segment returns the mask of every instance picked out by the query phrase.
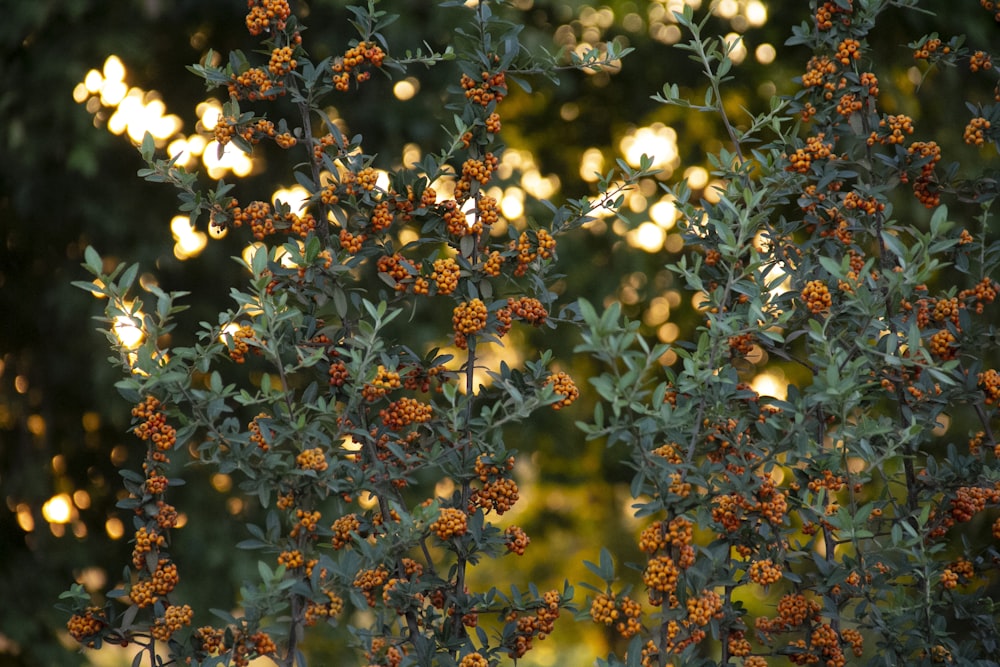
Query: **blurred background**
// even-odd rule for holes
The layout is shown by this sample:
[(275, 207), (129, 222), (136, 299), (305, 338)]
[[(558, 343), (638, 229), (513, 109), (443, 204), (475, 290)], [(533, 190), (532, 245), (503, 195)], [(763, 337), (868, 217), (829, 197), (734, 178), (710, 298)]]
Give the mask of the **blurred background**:
[[(184, 68), (212, 50), (255, 49), (243, 24), (244, 0), (50, 0), (6, 1), (0, 26), (0, 547), (0, 665), (75, 665), (120, 659), (80, 654), (64, 630), (65, 618), (54, 609), (59, 594), (75, 580), (96, 591), (114, 586), (129, 555), (130, 518), (113, 507), (121, 491), (117, 469), (136, 464), (141, 454), (128, 430), (130, 409), (112, 388), (118, 376), (107, 362), (107, 342), (92, 320), (103, 305), (69, 284), (87, 277), (79, 266), (85, 246), (94, 245), (110, 264), (140, 262), (144, 281), (195, 293), (179, 331), (230, 306), (227, 287), (243, 279), (235, 261), (249, 241), (239, 230), (219, 239), (177, 215), (175, 191), (136, 178), (141, 163), (134, 145), (148, 129), (162, 148), (202, 172), (238, 181), (241, 190), (263, 200), (274, 187), (271, 173), (290, 173), (280, 153), (227, 153), (220, 159), (210, 141), (222, 98)], [(515, 88), (501, 109), (507, 148), (497, 193), (507, 220), (546, 215), (533, 199), (562, 200), (594, 194), (597, 171), (607, 173), (620, 158), (636, 166), (641, 153), (652, 155), (663, 183), (685, 178), (700, 196), (713, 196), (706, 155), (720, 148), (722, 133), (712, 117), (661, 106), (650, 98), (669, 81), (697, 101), (704, 85), (693, 63), (671, 45), (685, 38), (670, 16), (685, 0), (578, 1), (514, 0), (505, 14), (524, 25), (528, 48), (585, 50), (613, 40), (637, 49), (615, 72), (563, 74), (559, 87), (537, 80), (530, 95)], [(483, 566), (481, 579), (553, 587), (589, 578), (581, 560), (596, 560), (600, 544), (633, 544), (641, 525), (631, 517), (624, 453), (584, 440), (571, 423), (588, 417), (594, 404), (586, 392), (577, 405), (520, 426), (509, 445), (523, 452), (517, 473), (522, 499), (512, 517), (533, 539), (526, 556)], [(688, 294), (662, 268), (684, 250), (673, 205), (654, 179), (648, 179), (625, 200), (625, 221), (601, 220), (560, 243), (563, 303), (581, 295), (598, 304), (618, 300), (650, 337), (671, 343), (692, 329), (697, 319)], [(912, 115), (919, 139), (939, 141), (946, 157), (974, 164), (996, 156), (991, 147), (978, 152), (961, 143), (970, 85), (958, 71), (936, 72), (925, 91), (906, 44), (933, 30), (966, 33), (975, 49), (997, 46), (999, 30), (990, 13), (971, 0), (949, 4), (946, 18), (899, 11), (882, 25), (879, 78), (886, 112)], [(246, 537), (240, 522), (253, 514), (228, 476), (193, 468), (172, 502), (186, 514), (176, 550), (183, 580), (178, 594), (198, 610), (232, 599), (256, 557), (229, 547)], [(395, 80), (381, 79), (337, 100), (330, 111), (350, 134), (360, 133), (382, 169), (396, 168), (440, 147), (443, 91), (458, 81), (457, 69), (447, 64)], [(723, 0), (712, 3), (709, 33), (740, 40), (726, 103), (734, 116), (765, 109), (773, 94), (793, 94), (809, 53), (783, 44), (793, 26), (812, 18), (804, 0)], [(386, 31), (392, 53), (429, 44), (442, 49), (463, 12), (420, 0), (381, 3), (403, 18)], [(292, 2), (307, 30), (305, 42), (315, 60), (343, 51), (353, 37), (343, 0)], [(588, 624), (566, 623), (528, 656), (536, 664), (587, 664), (610, 649), (611, 638)], [(527, 356), (537, 344), (552, 347), (579, 384), (593, 369), (571, 353), (575, 338), (567, 335), (517, 338), (509, 354)], [(748, 376), (762, 394), (780, 393), (789, 380), (779, 366), (749, 365)], [(342, 636), (316, 638), (308, 649), (318, 665), (344, 645)], [(928, 216), (911, 198), (898, 205), (897, 215)], [(708, 1), (686, 0), (700, 15), (710, 9)]]

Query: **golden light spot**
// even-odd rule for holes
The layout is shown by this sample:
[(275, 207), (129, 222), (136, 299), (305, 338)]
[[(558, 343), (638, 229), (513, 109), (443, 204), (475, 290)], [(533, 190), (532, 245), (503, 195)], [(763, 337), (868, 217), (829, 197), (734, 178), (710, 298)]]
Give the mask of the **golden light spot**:
[(208, 142), (206, 138), (198, 134), (187, 137), (181, 137), (169, 143), (166, 149), (168, 156), (175, 159), (178, 166), (184, 166), (188, 168), (194, 167), (198, 157), (202, 155)]
[(199, 118), (200, 129), (210, 133), (214, 130), (222, 116), (222, 106), (216, 99), (210, 99), (200, 103), (196, 107), (196, 113)]
[(125, 530), (123, 522), (118, 517), (111, 517), (105, 521), (105, 530), (108, 536), (113, 540), (121, 539), (124, 535)]
[(70, 496), (65, 493), (54, 496), (44, 503), (42, 509), (42, 515), (49, 523), (64, 524), (69, 523), (73, 516), (74, 510), (72, 506)]
[(501, 212), (504, 217), (508, 219), (516, 219), (521, 217), (524, 213), (524, 202), (525, 194), (522, 189), (515, 187), (510, 187), (505, 190), (500, 201)]
[(679, 157), (677, 143), (677, 134), (674, 129), (660, 122), (656, 122), (649, 126), (639, 128), (625, 135), (619, 142), (619, 148), (625, 158), (627, 163), (633, 167), (638, 167), (643, 156), (648, 156), (651, 160), (651, 167), (665, 172), (663, 177), (668, 177), (679, 163)]
[(768, 13), (766, 5), (760, 0), (750, 0), (745, 9), (745, 15), (750, 25), (754, 27), (759, 27), (765, 24), (768, 18)]
[(739, 13), (739, 3), (735, 0), (720, 0), (716, 6), (715, 13), (719, 16), (726, 19), (731, 19)]
[(29, 385), (28, 378), (24, 375), (17, 375), (14, 382), (15, 389), (19, 394), (23, 394), (27, 393)]
[(649, 213), (651, 220), (664, 230), (672, 229), (675, 226), (678, 214), (676, 205), (670, 197), (665, 197), (655, 203), (650, 208)]
[(109, 107), (113, 106), (117, 107), (108, 122), (108, 129), (116, 134), (126, 133), (135, 144), (141, 142), (146, 132), (150, 133), (159, 145), (179, 131), (182, 123), (178, 116), (165, 114), (166, 107), (156, 92), (146, 92), (138, 88), (130, 88), (119, 100), (105, 99), (104, 86), (102, 90), (102, 103)]
[(654, 253), (660, 251), (663, 247), (666, 236), (666, 232), (663, 228), (652, 222), (643, 222), (635, 230), (630, 230), (626, 237), (627, 242), (633, 247), (641, 249), (649, 253)]
[(64, 455), (60, 454), (52, 457), (50, 463), (53, 474), (57, 476), (64, 474), (66, 471), (66, 460)]
[(948, 431), (951, 421), (951, 417), (945, 413), (938, 416), (936, 421), (932, 430), (932, 434), (936, 436), (942, 436)]
[(221, 331), (219, 336), (220, 342), (227, 343), (227, 334), (229, 338), (234, 335), (240, 328), (240, 325), (236, 322), (231, 322), (224, 326)]
[(585, 150), (581, 159), (579, 172), (581, 177), (584, 181), (592, 183), (598, 181), (602, 174), (604, 169), (604, 156), (600, 149), (592, 147)]
[(691, 296), (691, 304), (693, 308), (703, 313), (708, 308), (709, 298), (705, 292), (700, 291)]
[(416, 230), (408, 227), (400, 230), (398, 236), (400, 246), (404, 246), (408, 244), (420, 240), (420, 233)]
[(521, 186), (532, 196), (538, 199), (551, 199), (558, 191), (561, 184), (557, 175), (542, 176), (538, 169), (529, 169), (524, 172), (521, 179)]
[(215, 490), (221, 493), (225, 493), (231, 490), (232, 486), (232, 479), (230, 475), (223, 473), (215, 473), (211, 479), (211, 484)]
[(265, 246), (262, 242), (256, 242), (246, 245), (241, 253), (242, 260), (248, 268), (252, 265), (254, 257), (258, 250), (263, 250), (266, 254), (267, 250)]
[(680, 333), (679, 326), (672, 322), (666, 322), (657, 329), (657, 336), (660, 341), (666, 343), (671, 343), (676, 340)]
[(725, 190), (725, 182), (719, 179), (714, 179), (709, 182), (703, 194), (704, 198), (711, 203), (719, 203), (722, 194)]
[(396, 98), (401, 101), (407, 101), (413, 98), (419, 92), (420, 86), (419, 80), (414, 77), (407, 77), (406, 79), (398, 81), (393, 88), (393, 93)]
[(783, 400), (787, 398), (787, 393), (788, 383), (783, 374), (778, 371), (766, 371), (755, 376), (751, 383), (752, 388), (761, 396), (768, 396)]
[(294, 185), (289, 188), (282, 188), (275, 190), (271, 197), (271, 202), (277, 205), (278, 201), (287, 204), (292, 213), (301, 214), (309, 204), (309, 191), (300, 185)]
[(170, 227), (175, 243), (173, 252), (176, 258), (183, 261), (196, 256), (202, 252), (207, 244), (207, 235), (195, 229), (192, 225), (188, 216), (178, 215), (171, 220)]
[(187, 514), (182, 512), (178, 514), (178, 516), (175, 527), (178, 529), (182, 528), (187, 524), (188, 518)]
[(667, 321), (670, 315), (670, 307), (669, 302), (664, 296), (658, 296), (651, 300), (648, 308), (643, 314), (643, 323), (651, 327), (658, 326)]
[(365, 491), (358, 497), (358, 502), (362, 509), (372, 509), (378, 505), (378, 498), (370, 492)]
[(652, 38), (662, 43), (669, 45), (675, 44), (681, 40), (682, 33), (678, 25), (672, 24), (657, 23), (650, 26), (650, 34)]
[(404, 167), (409, 168), (418, 163), (422, 158), (422, 152), (420, 146), (415, 143), (408, 143), (403, 147), (402, 162)]
[(735, 32), (730, 32), (723, 39), (729, 51), (729, 57), (733, 63), (738, 65), (745, 60), (747, 53), (747, 49), (744, 41), (741, 36)]
[(560, 118), (566, 122), (570, 122), (575, 120), (579, 117), (580, 111), (579, 105), (572, 102), (566, 102), (560, 108)]
[(145, 272), (139, 276), (139, 281), (140, 285), (143, 289), (148, 291), (153, 288), (159, 287), (159, 281), (155, 274), (151, 272)]
[(225, 237), (228, 233), (228, 227), (219, 227), (215, 225), (208, 225), (208, 234), (210, 238), (215, 239), (220, 239)]
[(107, 574), (104, 569), (97, 567), (86, 567), (76, 577), (76, 581), (82, 585), (89, 592), (99, 591), (103, 590), (107, 582)]
[(103, 66), (103, 77), (105, 81), (123, 81), (125, 76), (126, 71), (124, 65), (118, 56), (114, 55), (110, 55), (106, 60)]
[(114, 466), (121, 466), (127, 461), (129, 452), (128, 448), (124, 445), (119, 444), (113, 448), (110, 454), (110, 460)]
[(764, 281), (764, 285), (772, 295), (780, 295), (788, 292), (791, 288), (791, 276), (786, 270), (783, 262), (776, 262), (770, 267), (765, 275)]
[(25, 532), (33, 532), (35, 528), (34, 521), (34, 517), (30, 508), (26, 503), (19, 503), (16, 507), (16, 514), (19, 527)]
[(127, 85), (121, 80), (106, 80), (102, 83), (99, 98), (101, 104), (106, 107), (116, 107), (125, 99), (129, 89)]
[(230, 497), (227, 501), (227, 510), (233, 517), (238, 515), (244, 510), (244, 500), (238, 497)]
[(684, 243), (684, 239), (682, 234), (668, 234), (664, 243), (664, 248), (667, 252), (674, 253), (679, 253), (683, 249)]
[(145, 335), (141, 327), (136, 324), (136, 321), (141, 322), (142, 315), (139, 311), (134, 314), (135, 320), (128, 315), (120, 315), (115, 318), (115, 322), (113, 328), (114, 333), (123, 347), (130, 350), (138, 347), (143, 341)]
[(625, 193), (625, 204), (632, 213), (644, 213), (648, 207), (648, 198), (644, 196), (637, 190), (631, 190)]
[[(604, 202), (598, 197), (590, 198), (590, 205), (592, 207), (588, 214), (593, 217), (600, 218), (604, 218), (612, 216), (616, 213), (615, 209), (610, 206), (608, 202)], [(621, 235), (625, 230), (616, 223), (622, 222), (616, 219), (615, 224), (617, 234)], [(620, 186), (620, 183), (614, 183), (610, 185), (610, 190)], [(587, 223), (586, 227), (593, 223)]]
[(645, 22), (640, 14), (632, 12), (625, 15), (622, 20), (622, 25), (624, 29), (630, 32), (641, 32), (645, 26)]
[(85, 510), (89, 508), (91, 504), (91, 498), (88, 492), (82, 489), (74, 491), (72, 498), (75, 506), (80, 509)]
[(757, 46), (755, 50), (755, 59), (761, 64), (770, 64), (776, 59), (776, 50), (774, 46), (768, 43), (764, 43)]
[(82, 417), (80, 419), (83, 425), (83, 430), (88, 433), (92, 433), (101, 427), (101, 415), (97, 412), (84, 412)]
[(103, 84), (104, 79), (100, 72), (95, 69), (91, 69), (86, 73), (83, 83), (87, 92), (94, 95), (99, 93)]
[(450, 498), (456, 489), (454, 481), (449, 477), (445, 477), (437, 482), (435, 486), (435, 497), (442, 498)]
[(206, 168), (209, 176), (214, 179), (222, 178), (227, 171), (231, 171), (237, 176), (243, 177), (249, 175), (253, 169), (253, 163), (249, 155), (231, 143), (226, 144), (223, 148), (220, 155), (218, 142), (214, 140), (207, 144), (202, 155), (202, 161)]
[(689, 187), (693, 190), (700, 190), (705, 188), (709, 181), (710, 177), (708, 170), (700, 166), (692, 166), (684, 170), (683, 175)]
[(46, 423), (43, 417), (37, 414), (32, 414), (27, 418), (26, 423), (27, 428), (32, 435), (39, 438), (45, 435), (46, 429)]

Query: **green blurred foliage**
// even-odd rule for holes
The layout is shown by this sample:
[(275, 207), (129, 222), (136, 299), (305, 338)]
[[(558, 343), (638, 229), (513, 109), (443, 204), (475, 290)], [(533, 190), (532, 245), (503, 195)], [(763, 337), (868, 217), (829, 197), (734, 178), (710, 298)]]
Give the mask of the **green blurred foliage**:
[[(220, 0), (49, 0), (6, 3), (0, 29), (0, 308), (0, 482), (4, 502), (0, 517), (0, 665), (70, 665), (82, 660), (60, 640), (64, 620), (52, 608), (58, 594), (87, 567), (114, 580), (130, 548), (123, 542), (106, 539), (105, 520), (120, 514), (113, 508), (120, 487), (116, 468), (138, 461), (128, 428), (128, 406), (113, 392), (114, 370), (105, 362), (106, 344), (89, 319), (101, 309), (68, 285), (79, 278), (82, 249), (91, 243), (112, 260), (138, 261), (165, 289), (194, 291), (188, 322), (211, 318), (227, 304), (227, 286), (241, 278), (233, 257), (246, 241), (233, 234), (183, 263), (173, 256), (169, 222), (177, 206), (172, 191), (135, 178), (140, 162), (136, 149), (72, 99), (73, 88), (114, 53), (126, 64), (128, 84), (160, 92), (169, 112), (180, 115), (190, 134), (205, 90), (184, 67), (202, 59), (208, 49), (252, 48), (242, 24), (245, 2)], [(706, 164), (705, 156), (719, 145), (723, 133), (711, 118), (662, 106), (650, 99), (668, 79), (696, 100), (704, 83), (692, 63), (651, 34), (651, 21), (664, 3), (637, 0), (604, 2), (518, 0), (509, 16), (524, 23), (527, 45), (552, 49), (596, 30), (599, 40), (618, 39), (637, 49), (617, 74), (566, 74), (557, 88), (538, 81), (532, 94), (514, 90), (505, 107), (504, 136), (509, 146), (530, 152), (542, 174), (559, 175), (557, 198), (586, 196), (591, 186), (580, 177), (580, 159), (589, 147), (603, 152), (606, 171), (619, 155), (619, 140), (632, 129), (660, 121), (676, 130), (681, 168)], [(601, 543), (633, 543), (637, 526), (629, 521), (628, 473), (618, 451), (585, 440), (570, 425), (593, 408), (585, 393), (576, 405), (545, 420), (521, 425), (511, 442), (528, 455), (520, 472), (524, 499), (514, 518), (533, 538), (527, 556), (498, 566), (525, 568), (525, 577), (543, 586), (584, 578), (580, 560), (595, 557)], [(946, 157), (979, 166), (982, 153), (962, 145), (961, 130), (969, 115), (961, 100), (993, 91), (970, 91), (954, 71), (933, 71), (918, 90), (906, 44), (931, 31), (967, 34), (970, 45), (989, 46), (1000, 29), (976, 1), (951, 2), (939, 17), (899, 11), (898, 20), (884, 22), (897, 33), (881, 41), (898, 47), (877, 57), (897, 63), (892, 80), (882, 80), (883, 103), (913, 116), (919, 138), (941, 143)], [(638, 251), (609, 229), (583, 232), (561, 244), (565, 302), (580, 295), (596, 303), (624, 297), (627, 315), (641, 320), (651, 301), (672, 286), (661, 270), (671, 253)], [(422, 91), (407, 103), (392, 97), (390, 81), (375, 82), (337, 108), (345, 123), (391, 166), (406, 142), (433, 149), (441, 139), (441, 91), (458, 80), (454, 71), (440, 67), (417, 73)], [(238, 552), (218, 547), (244, 538), (238, 522), (228, 521), (227, 495), (192, 473), (175, 501), (190, 519), (177, 539), (199, 553), (199, 562), (185, 567), (184, 596), (199, 608), (231, 598), (248, 564)], [(768, 22), (743, 32), (748, 54), (730, 87), (731, 105), (763, 110), (772, 94), (792, 93), (809, 54), (782, 45), (792, 25), (810, 19), (803, 0), (767, 1)], [(383, 4), (404, 18), (389, 30), (392, 48), (442, 47), (453, 26), (449, 15), (428, 2), (402, 0)], [(348, 39), (343, 0), (295, 3), (319, 58), (343, 51)], [(42, 505), (54, 494), (87, 491), (90, 506), (77, 509), (78, 521), (57, 538), (41, 514)], [(525, 341), (551, 348), (578, 379), (591, 375), (587, 360), (572, 358), (574, 335)], [(693, 322), (688, 294), (669, 316), (683, 334)], [(264, 198), (260, 174), (242, 180), (238, 189)], [(761, 44), (773, 44), (778, 57), (766, 66), (752, 55)], [(722, 35), (733, 31), (733, 22), (719, 17), (708, 28)], [(898, 203), (919, 220), (929, 215), (913, 201)], [(649, 217), (642, 211), (625, 215), (636, 225)], [(580, 629), (561, 623), (568, 643)], [(500, 569), (479, 575), (498, 579), (511, 573)], [(596, 23), (595, 11), (606, 11), (613, 18)], [(333, 655), (318, 646), (315, 655)]]

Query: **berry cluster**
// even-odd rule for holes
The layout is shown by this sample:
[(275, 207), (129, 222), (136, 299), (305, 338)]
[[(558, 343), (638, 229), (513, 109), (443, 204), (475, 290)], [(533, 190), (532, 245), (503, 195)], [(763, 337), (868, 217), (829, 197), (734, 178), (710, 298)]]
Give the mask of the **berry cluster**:
[(817, 315), (826, 313), (830, 308), (832, 304), (832, 298), (828, 287), (823, 281), (817, 280), (810, 280), (802, 290), (801, 294), (801, 298), (810, 312)]
[(382, 48), (376, 44), (362, 41), (353, 47), (349, 48), (342, 56), (335, 59), (331, 65), (334, 85), (337, 91), (345, 92), (349, 90), (351, 80), (358, 84), (371, 79), (371, 70), (365, 67), (367, 65), (376, 69), (381, 67), (386, 55)]
[(817, 135), (806, 138), (806, 145), (797, 149), (793, 154), (787, 156), (788, 164), (786, 170), (803, 174), (808, 173), (814, 162), (831, 158), (833, 143), (824, 142), (825, 134), (821, 133)]
[(173, 634), (185, 627), (190, 626), (193, 618), (193, 609), (188, 605), (173, 605), (167, 607), (162, 617), (156, 619), (151, 629), (151, 634), (157, 639), (161, 641), (169, 641)]
[(515, 660), (524, 656), (532, 647), (534, 637), (543, 640), (554, 630), (554, 625), (560, 614), (560, 607), (561, 597), (557, 591), (551, 590), (543, 594), (533, 616), (519, 616), (515, 613), (510, 615), (508, 619), (516, 622), (516, 631), (512, 641), (512, 645), (508, 647), (508, 655)]
[(482, 331), (486, 327), (488, 315), (488, 309), (481, 299), (476, 298), (467, 302), (463, 302), (454, 308), (452, 321), (455, 334), (455, 345), (461, 349), (467, 349), (467, 336)]
[(963, 136), (965, 143), (979, 147), (983, 146), (987, 137), (986, 133), (991, 129), (991, 122), (985, 118), (975, 117), (966, 126)]
[(504, 530), (505, 543), (509, 551), (517, 555), (524, 555), (527, 545), (530, 544), (530, 538), (523, 529), (515, 525), (511, 525)]
[(82, 613), (72, 615), (67, 624), (67, 629), (75, 641), (88, 646), (96, 645), (92, 638), (101, 633), (107, 626), (107, 621), (103, 608), (91, 606)]
[(579, 396), (579, 391), (572, 379), (567, 373), (561, 371), (552, 375), (547, 379), (545, 384), (552, 386), (554, 392), (563, 397), (552, 405), (553, 409), (559, 410), (572, 404)]
[(327, 470), (328, 466), (327, 458), (323, 449), (319, 447), (315, 447), (300, 452), (296, 457), (296, 464), (299, 469), (304, 470), (310, 470), (318, 472), (323, 472)]
[(379, 411), (379, 417), (389, 430), (398, 431), (411, 424), (418, 423), (425, 423), (431, 420), (433, 416), (433, 406), (411, 398), (404, 397), (396, 401), (391, 402), (386, 408)]
[(465, 93), (466, 98), (472, 102), (483, 107), (488, 107), (494, 103), (499, 104), (507, 94), (506, 77), (503, 71), (492, 73), (483, 71), (478, 82), (466, 73), (461, 76), (460, 84)]
[(438, 538), (444, 541), (463, 535), (468, 531), (468, 514), (461, 510), (456, 508), (442, 508), (439, 517), (435, 521), (430, 524), (430, 530), (436, 534)]
[(625, 638), (629, 638), (638, 633), (641, 629), (639, 618), (642, 612), (640, 604), (625, 595), (616, 597), (606, 593), (601, 593), (592, 600), (590, 611), (590, 615), (594, 622), (612, 627)]
[(248, 0), (248, 12), (245, 23), (247, 28), (251, 35), (258, 36), (266, 32), (280, 32), (285, 30), (286, 23), (292, 13), (287, 0)]
[(834, 24), (834, 20), (839, 20), (845, 26), (849, 26), (851, 21), (851, 15), (853, 12), (852, 0), (847, 0), (846, 3), (827, 0), (817, 6), (814, 18), (818, 29), (822, 31), (830, 30)]
[(767, 586), (781, 581), (783, 575), (781, 566), (774, 563), (771, 558), (761, 560), (756, 560), (752, 562), (749, 568), (748, 573), (750, 580), (762, 586)]

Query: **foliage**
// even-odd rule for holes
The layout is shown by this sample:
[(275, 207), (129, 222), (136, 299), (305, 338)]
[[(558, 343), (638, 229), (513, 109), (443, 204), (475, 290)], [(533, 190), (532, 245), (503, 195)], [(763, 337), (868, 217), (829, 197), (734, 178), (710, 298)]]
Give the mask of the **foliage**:
[[(595, 208), (614, 209), (628, 185), (649, 172), (623, 167), (623, 181), (605, 177), (597, 200), (576, 199), (523, 230), (500, 220), (498, 199), (487, 192), (502, 154), (500, 109), (509, 80), (528, 89), (527, 78), (563, 67), (553, 57), (535, 58), (518, 41), (519, 28), (493, 12), (489, 3), (448, 5), (470, 17), (454, 46), (435, 54), (431, 48), (396, 58), (381, 31), (396, 18), (370, 5), (351, 9), (359, 36), (342, 54), (313, 62), (304, 47), (303, 28), (285, 2), (250, 2), (246, 28), (263, 40), (266, 66), (237, 50), (220, 66), (211, 55), (191, 69), (212, 89), (225, 86), (230, 96), (214, 134), (220, 146), (302, 152), (293, 179), (309, 193), (306, 209), (294, 211), (287, 202), (238, 201), (236, 185), (220, 180), (209, 185), (171, 159), (157, 157), (152, 135), (142, 142), (143, 178), (177, 187), (181, 210), (219, 230), (247, 227), (257, 242), (243, 262), (250, 284), (230, 292), (235, 305), (188, 336), (175, 330), (182, 294), (147, 284), (137, 291), (138, 264), (107, 271), (101, 257), (89, 247), (83, 264), (94, 280), (76, 285), (107, 299), (104, 326), (125, 377), (116, 386), (135, 405), (133, 433), (148, 446), (141, 472), (122, 470), (127, 496), (118, 507), (134, 514), (132, 563), (102, 606), (78, 585), (65, 593), (72, 637), (89, 646), (137, 643), (153, 665), (159, 653), (194, 664), (242, 664), (259, 655), (287, 665), (306, 663), (300, 647), (309, 626), (347, 624), (358, 650), (370, 664), (487, 665), (506, 654), (518, 659), (552, 631), (555, 619), (572, 598), (572, 587), (542, 592), (533, 586), (471, 591), (467, 572), (485, 559), (523, 552), (529, 538), (516, 524), (501, 528), (497, 521), (519, 498), (512, 472), (517, 452), (505, 445), (504, 429), (546, 406), (561, 410), (579, 395), (570, 375), (552, 368), (547, 352), (518, 368), (482, 355), (488, 345), (499, 345), (515, 323), (552, 328), (562, 318), (553, 312), (556, 238), (590, 221)], [(242, 477), (243, 496), (266, 510), (264, 525), (250, 525), (240, 548), (260, 551), (259, 580), (243, 585), (240, 616), (216, 610), (222, 626), (192, 627), (195, 610), (175, 593), (184, 559), (172, 548), (180, 510), (168, 502), (168, 491), (183, 484), (170, 459), (187, 448), (198, 463)], [(364, 153), (362, 136), (346, 137), (324, 110), (331, 95), (356, 91), (378, 72), (389, 74), (455, 61), (458, 67), (448, 145), (405, 169), (379, 172), (379, 156)], [(570, 57), (565, 67), (594, 69), (616, 63), (627, 51), (610, 47)], [(404, 318), (435, 324), (437, 341), (415, 340)], [(142, 334), (138, 346), (122, 343), (121, 326)], [(498, 618), (496, 636), (479, 627), (480, 616)], [(274, 102), (286, 96), (295, 115), (284, 117)], [(450, 331), (449, 351), (441, 350), (442, 331)]]
[[(684, 80), (654, 97), (667, 111), (716, 118), (727, 145), (709, 158), (720, 190), (665, 187), (680, 209), (687, 251), (666, 270), (698, 298), (701, 327), (677, 344), (653, 344), (642, 311), (614, 304), (600, 312), (593, 276), (574, 271), (568, 281), (587, 299), (555, 316), (557, 267), (549, 254), (557, 236), (561, 255), (595, 205), (581, 198), (521, 230), (503, 222), (485, 191), (500, 179), (488, 155), (501, 156), (496, 108), (509, 80), (551, 72), (561, 60), (534, 57), (520, 43), (525, 31), (479, 5), (454, 45), (425, 45), (402, 55), (385, 35), (390, 18), (371, 6), (352, 10), (359, 37), (344, 54), (310, 60), (282, 3), (251, 4), (251, 32), (257, 4), (280, 9), (264, 38), (266, 69), (257, 54), (205, 59), (192, 71), (235, 94), (215, 135), (250, 150), (300, 155), (294, 178), (311, 193), (308, 211), (257, 200), (254, 182), (208, 184), (143, 145), (147, 180), (170, 182), (180, 190), (182, 210), (216, 228), (249, 227), (261, 243), (242, 263), (251, 280), (231, 293), (234, 304), (191, 335), (181, 329), (180, 294), (146, 284), (145, 304), (136, 299), (138, 272), (86, 252), (85, 267), (98, 281), (78, 285), (109, 299), (104, 325), (126, 378), (118, 387), (136, 405), (134, 433), (149, 446), (143, 472), (122, 471), (129, 497), (120, 506), (136, 515), (131, 565), (108, 603), (96, 605), (79, 585), (65, 595), (71, 633), (85, 643), (135, 642), (204, 664), (238, 663), (261, 653), (292, 665), (312, 624), (348, 626), (361, 655), (372, 664), (491, 664), (523, 654), (569, 604), (572, 586), (544, 593), (533, 587), (466, 588), (475, 571), (495, 568), (494, 556), (524, 551), (525, 531), (498, 522), (517, 492), (508, 433), (546, 405), (574, 411), (577, 389), (549, 352), (521, 365), (496, 362), (487, 353), (518, 318), (538, 332), (578, 316), (584, 325), (580, 356), (607, 369), (588, 381), (600, 400), (582, 431), (630, 457), (641, 562), (616, 570), (635, 548), (602, 535), (582, 619), (590, 618), (622, 640), (605, 664), (992, 664), (996, 652), (995, 561), (986, 510), (997, 505), (995, 306), (996, 247), (987, 236), (996, 178), (976, 163), (996, 140), (995, 74), (987, 54), (956, 36), (906, 34), (910, 89), (896, 62), (900, 32), (923, 24), (917, 0), (813, 2), (811, 21), (795, 27), (788, 45), (811, 57), (796, 91), (761, 109), (736, 111), (735, 43), (704, 36), (716, 28), (686, 10), (675, 18), (691, 37), (681, 47), (704, 73), (704, 89)], [(222, 627), (193, 627), (173, 565), (188, 577), (165, 492), (178, 492), (181, 472), (169, 461), (185, 447), (210, 468), (243, 477), (242, 499), (265, 510), (241, 547), (262, 555), (256, 579), (241, 590), (242, 614), (218, 613)], [(379, 181), (369, 135), (347, 138), (322, 111), (328, 95), (363, 96), (370, 75), (402, 76), (412, 66), (451, 66), (467, 77), (454, 88), (447, 142), (440, 151)], [(931, 110), (968, 95), (969, 125), (933, 127)], [(110, 328), (130, 324), (146, 334), (139, 349), (123, 349)], [(789, 388), (766, 395), (751, 383), (764, 373)], [(572, 66), (612, 65), (613, 53), (592, 53)], [(611, 173), (600, 184), (612, 204), (624, 201)], [(450, 170), (459, 184), (454, 194), (438, 186)], [(655, 178), (645, 163), (625, 183)], [(970, 44), (983, 42), (981, 26), (969, 24)]]
[[(869, 56), (889, 9), (917, 10), (918, 2), (814, 2), (814, 20), (797, 27), (788, 43), (807, 46), (811, 53), (798, 93), (773, 102), (770, 111), (747, 118), (731, 115), (721, 91), (732, 78), (731, 44), (706, 36), (688, 9), (679, 20), (691, 38), (682, 46), (703, 68), (708, 84), (703, 102), (693, 102), (667, 84), (659, 101), (720, 115), (729, 143), (713, 157), (714, 172), (726, 185), (716, 198), (694, 201), (684, 183), (673, 188), (690, 252), (668, 268), (699, 296), (703, 322), (691, 341), (676, 346), (677, 369), (659, 364), (669, 345), (649, 345), (615, 305), (602, 314), (584, 302), (585, 342), (578, 347), (606, 367), (591, 383), (602, 400), (585, 429), (591, 437), (627, 444), (635, 473), (631, 488), (637, 514), (649, 518), (638, 542), (646, 557), (639, 567), (653, 613), (647, 613), (619, 588), (610, 552), (590, 568), (605, 584), (592, 590), (590, 616), (630, 638), (624, 665), (768, 663), (783, 659), (795, 664), (996, 664), (996, 546), (975, 533), (985, 530), (982, 512), (1000, 501), (1000, 469), (995, 437), (998, 376), (992, 362), (999, 249), (987, 226), (997, 192), (991, 171), (941, 165), (941, 148), (908, 115), (886, 113), (887, 88), (879, 63)], [(938, 68), (962, 68), (968, 71), (971, 118), (962, 135), (968, 145), (995, 144), (996, 78), (986, 53), (931, 33), (909, 44), (924, 84), (919, 95), (932, 95)], [(761, 395), (749, 384), (764, 363), (788, 376), (787, 395)], [(766, 609), (752, 603), (762, 589), (777, 605)], [(913, 197), (928, 210), (925, 216), (908, 212)], [(710, 636), (718, 652), (702, 651)], [(624, 664), (613, 654), (605, 664)]]

